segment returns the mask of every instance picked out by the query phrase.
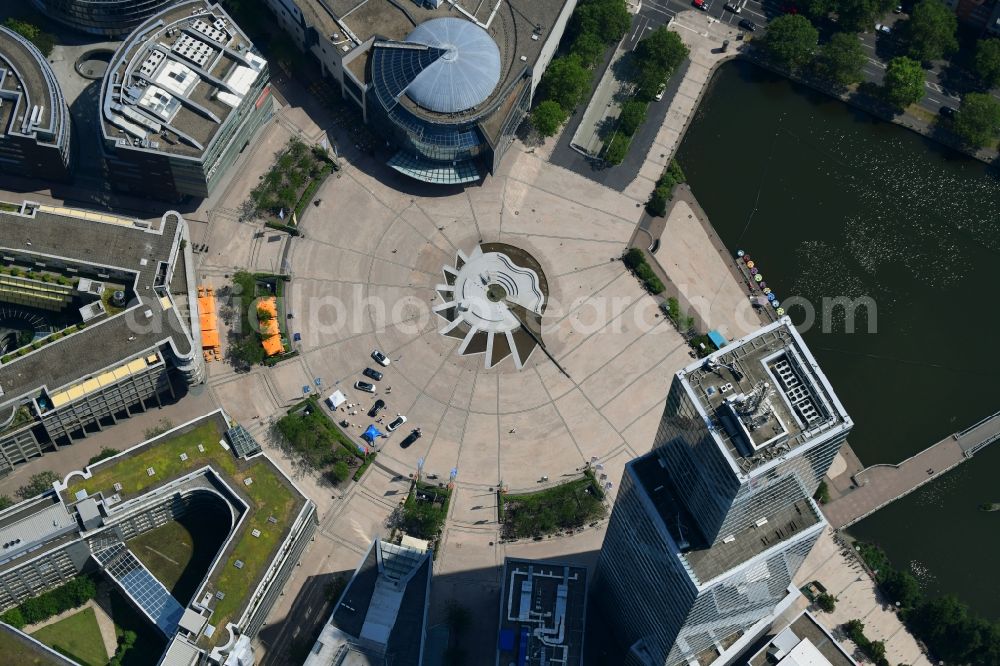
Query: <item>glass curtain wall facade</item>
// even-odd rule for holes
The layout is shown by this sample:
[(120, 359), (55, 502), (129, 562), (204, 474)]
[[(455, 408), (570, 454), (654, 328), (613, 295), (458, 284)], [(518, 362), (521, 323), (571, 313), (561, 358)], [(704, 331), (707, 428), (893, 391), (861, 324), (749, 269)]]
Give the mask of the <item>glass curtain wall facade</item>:
[(764, 512), (776, 510), (813, 495), (847, 435), (846, 430), (834, 431), (796, 449), (795, 455), (771, 465), (764, 465), (746, 475), (741, 474), (716, 440), (714, 430), (698, 412), (682, 378), (675, 377), (668, 395), (663, 416), (657, 431), (654, 447), (668, 462), (683, 496), (702, 532), (714, 542), (751, 525)]
[(782, 545), (777, 551), (766, 552), (714, 580), (702, 584), (683, 556), (678, 541), (688, 537), (664, 522), (635, 470), (635, 466), (656, 457), (655, 453), (627, 464), (600, 556), (595, 584), (595, 597), (604, 607), (607, 617), (620, 618), (615, 627), (620, 640), (629, 649), (628, 664), (677, 666), (687, 663), (690, 658), (725, 643), (770, 614), (786, 596), (794, 575), (819, 537), (825, 524), (821, 521)]
[(85, 32), (113, 37), (124, 36), (146, 19), (180, 0), (31, 0), (36, 8), (50, 18), (75, 29)]
[[(853, 425), (789, 320), (782, 320), (733, 343), (678, 373), (673, 380), (651, 453), (627, 464), (601, 553), (595, 585), (600, 603), (607, 605), (609, 617), (622, 618), (614, 627), (634, 664), (674, 666), (716, 655), (756, 623), (769, 617), (789, 594), (792, 578), (827, 524), (811, 498)], [(775, 359), (798, 358), (797, 393), (782, 387), (771, 374)], [(808, 422), (794, 409), (807, 399), (823, 405), (823, 414)]]

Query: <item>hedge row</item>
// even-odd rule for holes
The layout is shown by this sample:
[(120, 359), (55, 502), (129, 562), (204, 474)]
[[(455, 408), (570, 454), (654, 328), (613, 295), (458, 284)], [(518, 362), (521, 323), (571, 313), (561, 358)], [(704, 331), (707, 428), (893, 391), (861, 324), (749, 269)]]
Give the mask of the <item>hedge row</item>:
[(665, 288), (662, 282), (655, 274), (646, 259), (645, 254), (640, 248), (630, 248), (623, 256), (623, 261), (628, 268), (641, 280), (648, 291), (655, 295), (663, 292)]
[(590, 89), (594, 68), (602, 59), (608, 47), (618, 42), (628, 30), (632, 19), (623, 0), (582, 0), (575, 10), (570, 22), (562, 48), (562, 54), (549, 64), (541, 80), (539, 97), (541, 101), (532, 112), (532, 124), (542, 136), (553, 136), (578, 105), (582, 103)]
[(664, 216), (666, 212), (666, 205), (672, 198), (673, 191), (676, 185), (685, 182), (686, 178), (680, 166), (673, 158), (657, 182), (655, 187), (646, 205), (646, 209), (649, 214), (655, 216)]
[(80, 576), (61, 586), (30, 599), (0, 615), (0, 620), (19, 629), (25, 626), (38, 623), (58, 614), (80, 606), (96, 596), (97, 590), (94, 580), (89, 576)]

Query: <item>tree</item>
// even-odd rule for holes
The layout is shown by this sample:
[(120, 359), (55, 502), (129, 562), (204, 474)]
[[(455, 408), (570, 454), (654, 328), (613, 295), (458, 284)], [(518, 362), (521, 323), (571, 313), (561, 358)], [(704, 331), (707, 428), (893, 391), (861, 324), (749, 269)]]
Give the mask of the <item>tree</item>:
[(902, 109), (922, 99), (925, 88), (924, 72), (918, 62), (907, 57), (901, 56), (892, 59), (888, 64), (884, 80), (884, 93), (887, 100), (896, 107)]
[(921, 0), (914, 8), (908, 23), (909, 54), (918, 61), (925, 62), (939, 59), (959, 48), (956, 37), (957, 19), (953, 11), (939, 0)]
[(607, 44), (614, 43), (621, 39), (628, 30), (631, 24), (631, 16), (626, 8), (624, 0), (589, 0), (579, 5), (573, 15), (571, 25), (572, 33), (578, 36), (587, 33), (594, 34)]
[(688, 55), (689, 49), (681, 40), (678, 34), (661, 26), (639, 42), (634, 51), (634, 63), (636, 71), (633, 80), (638, 90), (636, 98), (650, 102), (676, 69)]
[(996, 38), (983, 39), (978, 42), (975, 55), (974, 66), (975, 72), (985, 86), (991, 88), (1000, 86), (1000, 39)]
[(58, 480), (58, 476), (53, 472), (49, 470), (45, 470), (31, 476), (28, 483), (20, 487), (16, 492), (17, 496), (23, 500), (34, 497), (52, 489), (52, 484)]
[(600, 37), (594, 33), (587, 32), (581, 34), (574, 40), (570, 49), (571, 54), (579, 56), (583, 64), (589, 68), (592, 68), (600, 62), (606, 48), (606, 44), (602, 41)]
[(867, 31), (873, 29), (877, 19), (896, 5), (897, 0), (835, 0), (835, 10), (838, 16), (838, 24), (841, 29), (850, 32)]
[(968, 93), (964, 97), (960, 108), (953, 121), (953, 128), (956, 133), (967, 145), (978, 148), (995, 144), (1000, 136), (1000, 103), (990, 95), (985, 93)]
[(584, 67), (579, 56), (571, 55), (554, 59), (546, 70), (542, 78), (542, 85), (545, 97), (554, 101), (568, 112), (581, 103), (591, 83), (591, 72)]
[(817, 596), (816, 601), (817, 605), (824, 611), (830, 613), (835, 610), (837, 598), (830, 594), (824, 592)]
[(801, 0), (798, 5), (805, 16), (815, 23), (826, 19), (828, 15), (837, 9), (837, 4), (836, 0)]
[(0, 510), (8, 508), (14, 504), (14, 501), (7, 495), (0, 495)]
[(556, 102), (552, 100), (545, 100), (536, 106), (531, 115), (531, 121), (533, 126), (542, 136), (547, 137), (553, 136), (566, 119), (567, 117), (566, 111)]
[(88, 462), (88, 465), (92, 465), (100, 461), (118, 454), (120, 451), (117, 449), (109, 447), (103, 447), (99, 453), (91, 457)]
[(627, 154), (630, 143), (630, 138), (619, 133), (615, 133), (610, 142), (605, 144), (603, 156), (604, 161), (612, 165), (617, 165), (622, 163)]
[(968, 608), (954, 597), (949, 595), (924, 603), (908, 616), (917, 633), (938, 658), (949, 662), (964, 663), (968, 655), (980, 648), (981, 642), (978, 625), (969, 614)]
[(884, 591), (893, 601), (898, 603), (903, 608), (910, 608), (916, 605), (921, 599), (921, 591), (919, 583), (915, 577), (908, 572), (891, 569), (883, 577), (881, 584)]
[(864, 79), (862, 69), (867, 60), (860, 42), (854, 34), (846, 33), (836, 33), (830, 39), (828, 43), (821, 47), (814, 62), (814, 67), (818, 76), (841, 86), (847, 86), (851, 84), (860, 82)]
[(5, 23), (5, 26), (16, 32), (33, 43), (44, 56), (48, 57), (52, 52), (55, 42), (54, 38), (51, 34), (43, 32), (40, 28), (30, 23), (12, 18), (8, 18)]
[(638, 128), (644, 121), (646, 117), (647, 103), (633, 99), (627, 101), (622, 105), (619, 117), (619, 124), (618, 128), (621, 133), (629, 136), (633, 135)]
[(804, 15), (792, 14), (785, 14), (775, 19), (769, 23), (764, 38), (764, 47), (768, 54), (780, 64), (794, 70), (809, 62), (812, 57), (818, 42), (818, 32)]

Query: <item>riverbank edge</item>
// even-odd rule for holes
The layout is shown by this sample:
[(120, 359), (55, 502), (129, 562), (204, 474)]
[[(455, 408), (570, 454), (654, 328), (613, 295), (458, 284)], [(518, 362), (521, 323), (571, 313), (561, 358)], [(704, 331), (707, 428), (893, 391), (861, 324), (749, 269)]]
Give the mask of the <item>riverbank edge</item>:
[[(762, 56), (751, 42), (746, 50), (742, 50), (736, 57), (744, 59), (759, 67), (799, 84), (838, 100), (884, 121), (892, 123), (916, 133), (940, 145), (991, 166), (1000, 160), (1000, 152), (987, 148), (973, 150), (961, 144), (956, 137), (942, 136), (936, 134), (933, 125), (907, 112), (896, 113), (889, 109), (879, 100), (859, 91), (850, 91), (838, 92), (822, 82), (782, 68)], [(714, 68), (709, 77), (714, 76), (716, 70)]]

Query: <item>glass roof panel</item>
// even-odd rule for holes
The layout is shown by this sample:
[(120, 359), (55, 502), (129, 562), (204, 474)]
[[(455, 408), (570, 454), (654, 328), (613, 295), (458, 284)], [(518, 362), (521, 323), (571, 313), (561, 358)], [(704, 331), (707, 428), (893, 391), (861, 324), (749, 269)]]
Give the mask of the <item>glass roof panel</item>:
[(424, 45), (442, 50), (443, 54), (424, 65), (406, 88), (406, 94), (420, 106), (439, 113), (453, 113), (467, 110), (485, 101), (499, 83), (501, 70), (500, 52), (498, 46), (484, 29), (468, 20), (449, 17), (430, 20), (417, 26), (406, 38), (406, 42)]

